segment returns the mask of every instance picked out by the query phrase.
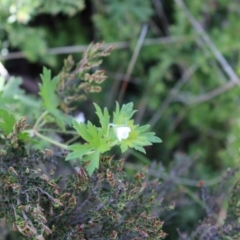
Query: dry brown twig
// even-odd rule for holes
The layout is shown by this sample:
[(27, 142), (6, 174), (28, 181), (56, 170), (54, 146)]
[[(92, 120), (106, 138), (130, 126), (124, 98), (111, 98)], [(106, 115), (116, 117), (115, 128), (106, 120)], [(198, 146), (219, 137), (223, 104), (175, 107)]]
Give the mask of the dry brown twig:
[(212, 52), (221, 66), (224, 71), (228, 76), (230, 79), (230, 81), (233, 81), (236, 85), (240, 86), (240, 82), (239, 78), (234, 71), (231, 66), (226, 60), (224, 56), (222, 54), (217, 48), (208, 35), (201, 25), (193, 16), (184, 3), (183, 0), (175, 0), (176, 4), (182, 8), (185, 14), (189, 21), (196, 31), (202, 38), (203, 40)]
[[(222, 54), (217, 48), (209, 37), (206, 32), (201, 25), (193, 16), (184, 3), (183, 0), (175, 0), (176, 4), (182, 8), (185, 14), (189, 21), (196, 31), (201, 37), (204, 42), (208, 47), (211, 51), (227, 76), (229, 77), (229, 81), (223, 85), (207, 93), (197, 97), (186, 103), (191, 105), (200, 103), (208, 101), (227, 91), (231, 89), (236, 85), (240, 86), (240, 82), (239, 78), (231, 66), (226, 60)], [(155, 113), (150, 120), (149, 123), (152, 127), (159, 121), (174, 98), (182, 86), (188, 81), (190, 77), (196, 70), (196, 66), (193, 65), (186, 71), (178, 82), (171, 90), (168, 96), (166, 97), (161, 106)]]
[(148, 25), (146, 24), (144, 24), (141, 31), (139, 38), (133, 53), (132, 57), (128, 66), (127, 71), (125, 75), (123, 83), (118, 97), (118, 102), (121, 103), (124, 94), (127, 86), (130, 79), (131, 74), (135, 65), (140, 52), (142, 46), (147, 33), (148, 27)]
[[(150, 38), (145, 40), (143, 44), (143, 46), (159, 45), (163, 45), (172, 44), (184, 41), (190, 37), (188, 36), (184, 36), (180, 37), (170, 37)], [(50, 55), (70, 54), (83, 52), (87, 49), (88, 45), (78, 45), (74, 46), (66, 46), (53, 48), (49, 48), (47, 52)], [(104, 49), (109, 47), (114, 44), (114, 49), (125, 49), (130, 47), (130, 42), (126, 41), (122, 42), (115, 42), (102, 44), (101, 49)], [(20, 59), (25, 58), (25, 55), (21, 52), (12, 52), (7, 55), (3, 56), (4, 55), (0, 55), (0, 59), (3, 60)]]

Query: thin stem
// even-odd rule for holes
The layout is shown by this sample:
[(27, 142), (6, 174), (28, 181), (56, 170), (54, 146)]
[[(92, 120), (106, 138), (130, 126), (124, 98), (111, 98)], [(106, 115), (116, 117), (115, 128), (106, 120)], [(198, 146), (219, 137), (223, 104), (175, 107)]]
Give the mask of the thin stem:
[(179, 187), (180, 191), (184, 191), (184, 193), (185, 193), (197, 203), (204, 209), (206, 209), (206, 206), (204, 202), (195, 195), (197, 194), (194, 194), (191, 190), (184, 186), (177, 183), (178, 187)]
[(76, 136), (75, 136), (66, 142), (66, 145), (70, 145), (71, 143), (75, 141), (79, 138), (81, 137), (78, 135)]
[(44, 116), (48, 114), (48, 111), (46, 111), (41, 114), (41, 115), (37, 120), (33, 127), (33, 130), (36, 131), (41, 121), (44, 117)]
[(172, 102), (179, 91), (190, 79), (193, 74), (194, 74), (198, 67), (197, 65), (193, 65), (186, 71), (185, 71), (181, 77), (175, 85), (170, 91), (168, 95), (165, 99), (161, 105), (161, 107), (157, 110), (149, 121), (148, 124), (150, 124), (151, 128), (159, 121), (167, 109), (168, 107)]
[[(170, 180), (177, 184), (178, 184), (191, 187), (198, 187), (200, 180), (202, 180), (203, 179), (198, 180), (194, 179), (190, 179), (182, 177), (176, 176), (172, 176), (168, 173), (164, 172), (159, 173), (158, 171), (152, 170), (148, 172), (150, 173), (148, 174), (159, 179), (168, 180)], [(129, 163), (125, 163), (125, 168), (133, 170), (138, 171), (142, 166), (149, 165), (149, 162), (151, 162), (151, 160), (146, 157), (143, 155), (142, 157), (146, 159), (142, 159), (147, 163), (142, 164), (140, 164), (137, 166), (133, 164)], [(204, 186), (208, 187), (213, 186), (218, 184), (222, 181), (223, 177), (221, 176), (210, 179), (208, 179), (204, 180)], [(134, 155), (136, 156), (135, 152)], [(147, 161), (148, 161), (149, 161), (148, 164)]]
[[(181, 42), (185, 42), (187, 40), (196, 37), (194, 36), (181, 36), (179, 37), (166, 37), (156, 38), (146, 39), (144, 43), (143, 44), (144, 46), (161, 45), (165, 45), (177, 43)], [(49, 48), (47, 51), (48, 54), (51, 55), (67, 54), (83, 52), (87, 49), (88, 45), (78, 45), (76, 46), (65, 46), (53, 48)], [(114, 45), (114, 49), (125, 49), (130, 47), (130, 42), (124, 41), (126, 42), (118, 42), (106, 43), (102, 45), (101, 49), (103, 49), (107, 48), (112, 45)], [(26, 58), (26, 56), (22, 53), (24, 52), (12, 52), (5, 56), (0, 55), (0, 59), (2, 60), (19, 59)]]
[(38, 131), (34, 130), (34, 135), (35, 135), (40, 138), (50, 143), (52, 143), (52, 144), (64, 149), (68, 150), (68, 146), (64, 144), (62, 144), (51, 139), (39, 133)]
[(107, 132), (107, 136), (109, 136), (109, 129), (111, 126), (114, 127), (116, 125), (111, 123), (109, 124), (108, 125)]
[(229, 77), (231, 81), (232, 81), (239, 86), (240, 86), (240, 81), (237, 75), (234, 71), (233, 69), (222, 54), (215, 45), (210, 38), (204, 29), (198, 21), (197, 21), (189, 10), (186, 6), (183, 0), (175, 0), (175, 1), (183, 10), (185, 14), (189, 21), (196, 31), (201, 36), (203, 40), (212, 52), (215, 57), (221, 66), (224, 71)]
[(45, 132), (52, 132), (53, 131), (57, 133), (70, 134), (77, 135), (77, 132), (75, 131), (65, 131), (56, 129), (52, 130), (54, 129), (41, 129), (38, 131)]
[(113, 142), (112, 142), (110, 146), (111, 148), (118, 144), (120, 142), (117, 140)]
[(193, 105), (194, 105), (208, 101), (209, 101), (214, 98), (230, 90), (235, 86), (235, 82), (231, 81), (230, 81), (225, 84), (207, 93), (192, 99), (186, 104)]
[[(157, 123), (161, 118), (167, 109), (167, 108), (172, 102), (177, 93), (180, 89), (186, 82), (190, 80), (190, 77), (194, 74), (197, 69), (201, 67), (207, 60), (212, 58), (214, 56), (210, 53), (207, 53), (201, 60), (197, 62), (188, 69), (183, 75), (177, 83), (170, 92), (166, 99), (163, 102), (160, 108), (157, 110), (147, 124), (151, 124), (151, 130)], [(205, 94), (189, 100), (188, 102), (184, 101), (180, 101), (183, 103), (190, 105), (196, 104), (211, 100), (212, 99), (227, 91), (228, 91), (235, 86), (235, 82), (230, 79), (230, 81), (223, 85)], [(235, 50), (239, 48), (240, 44), (238, 43), (236, 44), (231, 46), (227, 46), (221, 49), (223, 53)], [(142, 105), (141, 108), (143, 107)]]
[(131, 59), (127, 69), (126, 75), (125, 75), (123, 83), (118, 97), (118, 101), (120, 104), (122, 100), (130, 78), (132, 72), (138, 57), (142, 46), (146, 36), (148, 28), (148, 25), (146, 24), (144, 24), (142, 28), (142, 30), (139, 37), (137, 44), (135, 48)]

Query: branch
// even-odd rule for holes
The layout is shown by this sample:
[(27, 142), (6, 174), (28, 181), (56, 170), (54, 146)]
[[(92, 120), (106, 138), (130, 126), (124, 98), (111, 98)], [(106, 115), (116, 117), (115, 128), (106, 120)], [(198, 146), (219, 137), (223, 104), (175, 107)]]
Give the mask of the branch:
[(153, 3), (155, 10), (156, 8), (156, 13), (160, 20), (160, 22), (165, 34), (168, 34), (169, 23), (166, 15), (163, 9), (163, 5), (161, 0), (152, 0), (152, 5)]
[[(189, 39), (189, 37), (184, 36), (182, 37), (166, 37), (156, 38), (146, 39), (143, 44), (144, 46), (155, 45), (163, 45), (177, 43), (182, 42), (187, 40), (185, 39)], [(49, 48), (47, 52), (50, 55), (68, 54), (84, 52), (87, 48), (90, 45), (79, 45), (75, 46), (68, 46), (52, 48)], [(126, 42), (117, 42), (102, 44), (101, 49), (104, 49), (109, 47), (114, 44), (114, 49), (122, 49), (129, 48), (130, 46), (130, 42), (124, 41)], [(25, 55), (21, 52), (12, 52), (5, 56), (0, 55), (0, 59), (2, 60), (6, 60), (17, 59), (25, 58)]]
[(165, 112), (168, 107), (174, 99), (174, 98), (182, 87), (183, 87), (183, 85), (187, 83), (187, 82), (197, 69), (198, 68), (196, 65), (192, 65), (187, 71), (186, 70), (180, 79), (179, 79), (175, 85), (170, 91), (168, 95), (165, 99), (161, 105), (161, 106), (155, 113), (149, 121), (148, 124), (150, 124), (151, 128), (159, 121)]
[(133, 53), (132, 57), (128, 66), (127, 71), (125, 75), (121, 89), (119, 94), (118, 101), (120, 104), (122, 100), (122, 99), (129, 81), (132, 72), (138, 57), (145, 38), (147, 33), (148, 27), (148, 26), (146, 23), (144, 26), (143, 24), (142, 30), (139, 37), (138, 41)]
[(234, 87), (236, 82), (230, 81), (225, 84), (215, 89), (214, 90), (207, 93), (198, 97), (194, 98), (187, 103), (188, 104), (190, 105), (197, 104), (208, 101), (227, 91), (228, 91)]
[(238, 77), (232, 68), (226, 60), (222, 54), (217, 48), (211, 40), (201, 25), (193, 16), (184, 3), (183, 0), (175, 0), (176, 3), (182, 8), (186, 15), (188, 19), (191, 24), (200, 35), (218, 61), (221, 66), (227, 75), (231, 80), (232, 81), (239, 86), (240, 86), (240, 81)]
[[(238, 77), (226, 60), (216, 47), (208, 36), (205, 31), (202, 27), (196, 20), (189, 11), (184, 4), (182, 0), (175, 0), (177, 4), (183, 8), (188, 19), (195, 29), (200, 35), (204, 41), (208, 46), (211, 50), (221, 66), (230, 79), (230, 81), (223, 85), (205, 94), (191, 100), (186, 104), (197, 104), (208, 101), (229, 90), (236, 85), (236, 84), (240, 86), (240, 82)], [(169, 106), (180, 89), (188, 80), (191, 76), (196, 70), (197, 66), (193, 65), (184, 73), (182, 77), (178, 82), (171, 90), (169, 94), (165, 99), (161, 105), (161, 106), (155, 113), (149, 121), (151, 128), (159, 121)]]

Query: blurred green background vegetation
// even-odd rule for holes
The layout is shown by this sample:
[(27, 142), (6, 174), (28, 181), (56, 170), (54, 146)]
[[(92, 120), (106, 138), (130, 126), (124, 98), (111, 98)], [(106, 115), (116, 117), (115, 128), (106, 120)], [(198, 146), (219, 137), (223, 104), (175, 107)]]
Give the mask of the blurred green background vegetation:
[[(137, 153), (129, 153), (126, 167), (130, 173), (141, 165), (157, 164), (156, 169), (166, 172), (166, 177), (171, 176), (172, 184), (163, 197), (166, 202), (173, 201), (177, 205), (174, 213), (164, 213), (165, 230), (169, 235), (167, 239), (177, 239), (177, 228), (184, 233), (191, 233), (204, 217), (205, 211), (199, 196), (198, 182), (202, 180), (210, 188), (218, 185), (224, 172), (229, 168), (236, 168), (239, 164), (240, 130), (240, 80), (238, 76), (240, 72), (239, 44), (240, 34), (239, 28), (240, 8), (240, 1), (214, 0), (130, 0), (63, 0), (47, 1), (23, 0), (19, 1), (4, 0), (0, 2), (0, 60), (10, 76), (19, 76), (9, 86), (9, 95), (15, 95), (15, 106), (12, 111), (19, 115), (38, 115), (37, 97), (17, 98), (20, 90), (18, 86), (33, 94), (37, 93), (39, 77), (43, 66), (51, 68), (56, 75), (61, 70), (64, 59), (71, 53), (76, 60), (81, 58), (82, 52), (90, 42), (104, 42), (105, 46), (114, 45), (116, 50), (102, 63), (108, 77), (104, 83), (102, 92), (88, 95), (88, 100), (83, 102), (78, 106), (78, 110), (84, 113), (86, 119), (94, 119), (93, 103), (113, 109), (116, 101), (123, 103), (132, 102), (138, 111), (135, 117), (136, 122), (144, 124), (149, 123), (153, 131), (163, 140), (162, 144), (149, 147), (147, 158)], [(183, 164), (183, 168), (191, 164), (184, 171), (178, 170)], [(225, 208), (221, 201), (220, 214)], [(8, 102), (1, 101), (0, 105)]]

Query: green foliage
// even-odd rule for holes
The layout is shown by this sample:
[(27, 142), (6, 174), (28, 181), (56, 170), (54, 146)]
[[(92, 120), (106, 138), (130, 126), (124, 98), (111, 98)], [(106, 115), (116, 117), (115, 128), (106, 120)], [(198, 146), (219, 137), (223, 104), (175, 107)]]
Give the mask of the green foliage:
[(18, 119), (27, 114), (30, 117), (36, 117), (36, 114), (39, 114), (40, 108), (40, 104), (38, 100), (37, 100), (35, 96), (27, 95), (26, 94), (20, 87), (22, 83), (22, 79), (18, 77), (11, 77), (7, 80), (2, 77), (0, 77), (0, 107), (5, 109), (14, 116), (15, 119)]
[(34, 28), (19, 25), (15, 26), (10, 25), (6, 27), (6, 31), (8, 32), (8, 37), (12, 47), (18, 48), (22, 49), (23, 53), (30, 61), (34, 62), (38, 60), (40, 58), (44, 59), (44, 55), (48, 54), (47, 53), (46, 33), (43, 28), (40, 27), (36, 29)]
[[(136, 173), (134, 182), (129, 182), (128, 178), (123, 171), (123, 160), (114, 160), (109, 157), (101, 157), (99, 171), (89, 177), (82, 166), (79, 171), (71, 174), (64, 180), (54, 177), (54, 171), (56, 168), (54, 161), (64, 159), (64, 155), (50, 151), (41, 152), (33, 150), (28, 153), (24, 148), (17, 147), (14, 151), (7, 143), (5, 149), (0, 152), (0, 162), (1, 166), (0, 173), (0, 195), (3, 196), (0, 200), (0, 217), (4, 217), (7, 221), (13, 225), (13, 230), (19, 232), (24, 238), (19, 237), (19, 239), (65, 239), (69, 237), (72, 239), (131, 239), (135, 238), (142, 239), (164, 239), (166, 235), (162, 229), (163, 222), (149, 212), (154, 203), (156, 195), (154, 188), (157, 182), (149, 182), (147, 186), (143, 182), (145, 176), (143, 172)], [(39, 167), (43, 162), (47, 168), (51, 168), (50, 177), (43, 173)]]
[(68, 16), (72, 16), (83, 10), (85, 6), (84, 0), (74, 1), (76, 0), (68, 0), (46, 1), (25, 0), (18, 2), (10, 0), (4, 0), (0, 2), (0, 17), (1, 23), (0, 28), (1, 32), (0, 37), (0, 49), (4, 49), (6, 50), (10, 47), (18, 48), (22, 50), (24, 54), (30, 61), (35, 62), (40, 59), (45, 62), (52, 65), (57, 63), (52, 57), (46, 56), (47, 52), (48, 45), (47, 40), (49, 37), (46, 35), (51, 33), (48, 31), (47, 27), (40, 26), (36, 28), (26, 25), (33, 20), (41, 14), (47, 14), (56, 15), (62, 13)]
[[(104, 132), (107, 133), (109, 128), (110, 120), (110, 116), (107, 108), (105, 107), (103, 111), (101, 109), (95, 102), (94, 104), (94, 108), (95, 106), (97, 116), (98, 116), (101, 127)], [(117, 105), (118, 107), (118, 102)]]
[(4, 109), (0, 109), (0, 130), (1, 128), (6, 135), (10, 134), (13, 130), (13, 127), (15, 123), (15, 119), (13, 115), (8, 112), (8, 111)]
[[(133, 104), (131, 103), (125, 104), (120, 108), (118, 103), (116, 103), (116, 109), (113, 113), (113, 121), (114, 122), (110, 123), (110, 116), (107, 107), (102, 111), (98, 105), (94, 104), (99, 121), (101, 125), (101, 128), (94, 126), (90, 121), (86, 124), (73, 121), (73, 126), (81, 137), (87, 142), (83, 145), (79, 144), (75, 144), (69, 147), (69, 149), (74, 151), (67, 156), (66, 160), (70, 160), (78, 158), (82, 161), (89, 161), (87, 166), (87, 170), (90, 176), (91, 176), (95, 169), (98, 169), (99, 165), (99, 161), (100, 155), (110, 150), (114, 145), (119, 145), (123, 153), (129, 148), (133, 148), (144, 153), (145, 153), (144, 146), (148, 146), (155, 142), (158, 143), (162, 141), (159, 138), (155, 136), (154, 137), (155, 133), (145, 131), (150, 127), (147, 125), (139, 127), (139, 125), (134, 125), (134, 121), (130, 120), (135, 112), (137, 112), (133, 110)], [(126, 129), (130, 130), (127, 133), (126, 137), (119, 137), (119, 134)]]
[[(170, 240), (178, 238), (176, 228), (180, 229), (183, 237), (188, 235), (195, 239), (208, 238), (238, 238), (238, 230), (237, 215), (230, 214), (226, 219), (224, 226), (211, 220), (221, 217), (217, 209), (212, 216), (199, 225), (199, 219), (214, 207), (199, 197), (198, 179), (203, 179), (211, 191), (219, 182), (224, 169), (238, 167), (239, 163), (240, 130), (239, 117), (239, 88), (234, 85), (228, 87), (232, 80), (228, 76), (207, 43), (203, 39), (197, 28), (191, 25), (186, 11), (175, 1), (122, 1), (96, 0), (88, 1), (85, 12), (81, 13), (84, 1), (22, 1), (18, 3), (11, 1), (0, 1), (0, 45), (1, 57), (12, 51), (21, 50), (27, 59), (38, 64), (44, 63), (51, 67), (53, 75), (58, 72), (63, 57), (50, 54), (75, 50), (74, 46), (84, 44), (93, 39), (116, 43), (116, 49), (100, 68), (101, 59), (104, 55), (103, 45), (92, 45), (85, 51), (82, 61), (74, 62), (79, 53), (65, 60), (64, 66), (57, 76), (58, 82), (53, 94), (59, 100), (48, 103), (55, 105), (52, 111), (43, 112), (47, 109), (43, 100), (26, 94), (20, 87), (22, 82), (21, 78), (0, 79), (0, 107), (8, 111), (16, 120), (29, 115), (28, 121), (33, 127), (16, 135), (20, 142), (20, 135), (28, 133), (39, 142), (39, 149), (51, 148), (50, 144), (64, 148), (72, 159), (84, 160), (83, 167), (94, 176), (101, 170), (101, 158), (117, 145), (123, 152), (130, 148), (144, 152), (148, 150), (146, 156), (129, 150), (126, 169), (130, 175), (142, 164), (151, 163), (153, 159), (157, 162), (149, 177), (156, 177), (167, 181), (167, 185), (162, 184), (164, 191), (160, 191), (158, 200), (163, 199), (167, 202), (176, 202), (178, 212), (166, 216), (166, 226)], [(199, 1), (183, 0), (190, 13), (204, 29), (206, 34), (226, 60), (230, 68), (239, 75), (240, 71), (239, 64), (239, 5), (239, 1)], [(70, 116), (67, 121), (65, 117), (71, 113), (74, 117), (79, 111), (84, 112), (87, 119), (95, 120), (90, 102), (96, 102), (95, 108), (100, 122), (100, 126), (89, 123), (79, 124), (73, 121), (74, 129), (67, 127), (73, 122)], [(115, 108), (115, 102), (122, 84), (127, 87), (122, 103), (133, 102), (139, 111), (134, 115), (130, 104), (121, 104)], [(136, 52), (139, 36), (143, 23), (148, 24), (148, 31), (138, 54)], [(152, 142), (159, 141), (153, 134), (147, 132), (148, 123), (164, 140), (164, 145), (154, 145), (144, 148)], [(175, 170), (173, 166), (177, 160), (173, 157), (181, 153), (188, 159), (188, 163), (184, 163)], [(221, 212), (227, 212), (221, 198), (212, 197), (209, 201), (218, 204), (216, 208)], [(2, 62), (10, 71), (19, 64), (12, 61)], [(164, 173), (170, 172), (168, 176), (156, 174), (164, 168)], [(1, 141), (6, 138), (3, 128), (1, 134)], [(29, 139), (22, 141), (29, 149)], [(220, 191), (227, 193), (230, 185)], [(193, 167), (189, 169), (185, 166), (193, 162)], [(48, 47), (62, 47), (50, 51)], [(106, 79), (105, 71), (110, 79), (101, 84)], [(98, 105), (108, 107), (102, 111)], [(144, 126), (134, 125), (142, 121)], [(237, 199), (237, 187), (233, 191)], [(0, 118), (1, 124), (9, 125)], [(136, 62), (132, 61), (132, 56), (137, 58)], [(72, 160), (70, 164), (80, 164)], [(16, 139), (10, 136), (13, 144)], [(91, 131), (90, 137), (85, 133)], [(31, 75), (35, 65), (31, 67)], [(80, 145), (79, 137), (83, 138)], [(134, 68), (129, 72), (129, 66)], [(214, 97), (216, 91), (220, 94)], [(83, 102), (88, 96), (88, 102)], [(201, 194), (205, 188), (200, 188)], [(207, 223), (210, 218), (211, 226)], [(232, 212), (239, 209), (233, 208)]]
[[(95, 15), (93, 19), (101, 37), (107, 41), (112, 41), (129, 39), (131, 37), (139, 35), (139, 23), (145, 23), (153, 13), (150, 2), (146, 1), (133, 0), (131, 1), (124, 0), (124, 1), (117, 0), (115, 1), (108, 0), (104, 3), (101, 1), (93, 1), (96, 5), (98, 11), (96, 15)], [(135, 24), (135, 28), (131, 27)], [(121, 26), (125, 26), (124, 28)]]
[(2, 1), (1, 2), (1, 16), (9, 17), (8, 18), (8, 22), (12, 23), (13, 22), (17, 21), (21, 23), (26, 23), (34, 16), (40, 13), (45, 13), (56, 14), (62, 12), (69, 15), (73, 15), (78, 11), (83, 9), (84, 7), (84, 1), (82, 0), (75, 2), (77, 1), (70, 0), (72, 1), (61, 0), (53, 1), (55, 2), (37, 1), (37, 2), (33, 0), (29, 1), (30, 0), (24, 0), (20, 2), (18, 2), (10, 0), (4, 0)]
[(13, 77), (7, 80), (9, 81), (6, 81), (6, 79), (2, 77), (0, 77), (1, 86), (0, 91), (1, 95), (1, 104), (8, 104), (12, 102), (10, 101), (14, 102), (14, 98), (17, 94), (19, 96), (24, 94), (22, 90), (20, 90), (20, 86), (22, 83), (22, 82), (21, 78), (15, 78)]
[[(90, 122), (85, 126), (84, 124), (80, 123), (78, 124), (75, 120), (73, 123), (74, 128), (76, 129), (78, 133), (87, 143), (83, 145), (78, 144), (74, 144), (74, 145), (69, 147), (70, 150), (73, 150), (73, 153), (71, 153), (67, 156), (66, 160), (76, 159), (77, 158), (82, 159), (82, 161), (87, 161), (91, 160), (87, 166), (87, 170), (90, 176), (91, 174), (92, 176), (93, 171), (99, 167), (99, 163), (100, 153), (103, 153), (111, 149), (107, 143), (106, 139), (103, 138), (104, 135), (102, 131), (95, 126)], [(85, 155), (84, 159), (82, 157)]]
[(39, 96), (40, 94), (43, 100), (43, 104), (46, 110), (50, 111), (55, 110), (59, 103), (58, 97), (57, 97), (56, 93), (55, 93), (58, 81), (58, 79), (57, 78), (53, 79), (51, 77), (51, 71), (45, 68), (43, 70), (43, 74), (41, 74), (42, 83), (39, 84), (40, 91), (39, 92)]
[[(111, 48), (100, 51), (100, 44), (89, 47), (76, 69), (72, 70), (74, 63), (68, 58), (61, 74), (53, 78), (50, 70), (44, 67), (41, 76), (42, 81), (39, 85), (40, 106), (37, 119), (32, 119), (33, 127), (27, 124), (27, 117), (23, 117), (17, 122), (13, 113), (9, 113), (8, 105), (16, 104), (10, 97), (8, 85), (13, 84), (15, 93), (21, 95), (26, 94), (19, 89), (20, 81), (13, 83), (11, 79), (8, 83), (2, 78), (1, 91), (1, 97), (8, 103), (4, 108), (0, 108), (0, 144), (1, 148), (0, 153), (0, 217), (4, 217), (6, 221), (12, 224), (12, 230), (19, 233), (19, 239), (37, 239), (41, 240), (54, 239), (89, 239), (93, 238), (106, 239), (132, 239), (136, 238), (145, 239), (164, 239), (166, 234), (162, 229), (163, 223), (159, 218), (151, 213), (157, 194), (155, 190), (158, 182), (146, 180), (143, 172), (138, 172), (132, 180), (123, 171), (123, 160), (113, 160), (113, 156), (103, 156), (114, 146), (119, 144), (123, 152), (130, 147), (143, 151), (143, 146), (162, 141), (152, 133), (146, 133), (148, 126), (138, 127), (132, 119), (134, 112), (133, 103), (125, 104), (121, 107), (117, 104), (110, 124), (110, 115), (106, 107), (103, 111), (98, 105), (94, 104), (101, 127), (97, 127), (89, 121), (85, 124), (72, 120), (75, 131), (66, 130), (67, 119), (72, 118), (64, 112), (70, 112), (74, 106), (75, 99), (69, 102), (65, 101), (70, 93), (64, 89), (75, 74), (79, 79), (81, 87), (76, 89), (79, 91), (94, 88), (92, 83), (101, 84), (106, 78), (103, 71), (99, 70), (89, 73), (95, 67), (100, 65), (99, 57), (103, 57), (109, 54)], [(71, 166), (71, 174), (63, 178), (54, 175), (55, 166), (66, 160), (77, 159), (81, 159), (84, 163), (79, 163), (76, 169)], [(66, 156), (67, 152), (54, 152), (48, 149), (41, 151), (36, 148), (33, 139), (36, 137), (66, 150), (73, 150)], [(56, 141), (54, 138), (57, 132), (73, 135), (72, 141), (76, 140), (75, 136), (81, 136), (86, 143), (70, 145)], [(67, 103), (65, 105), (61, 104), (60, 98), (63, 93), (67, 93), (62, 101)], [(48, 170), (42, 173), (45, 166)]]
[(59, 81), (59, 80), (58, 76), (52, 79), (51, 76), (51, 71), (44, 68), (43, 70), (43, 74), (41, 75), (42, 83), (39, 84), (40, 92), (39, 90), (39, 95), (42, 97), (43, 101), (43, 105), (46, 110), (51, 114), (54, 116), (54, 121), (56, 121), (59, 126), (63, 129), (65, 128), (65, 124), (69, 123), (69, 119), (65, 116), (61, 115), (60, 111), (57, 108), (60, 102), (56, 92), (57, 85)]
[(3, 133), (0, 137), (1, 143), (5, 141), (7, 141), (9, 144), (13, 149), (17, 149), (20, 145), (28, 143), (34, 144), (34, 142), (30, 137), (28, 132), (25, 131), (30, 127), (30, 126), (26, 124), (27, 118), (23, 117), (18, 121), (15, 120), (13, 115), (8, 113), (5, 109), (0, 109), (0, 132), (4, 132)]

